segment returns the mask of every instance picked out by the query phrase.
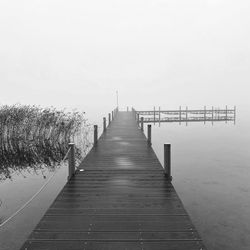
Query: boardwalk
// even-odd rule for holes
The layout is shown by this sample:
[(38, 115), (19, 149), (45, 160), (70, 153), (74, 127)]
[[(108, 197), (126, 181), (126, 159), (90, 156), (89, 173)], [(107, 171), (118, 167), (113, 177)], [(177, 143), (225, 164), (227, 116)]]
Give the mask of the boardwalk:
[(119, 112), (115, 119), (107, 129), (98, 142), (98, 146), (92, 150), (79, 167), (85, 171), (78, 171), (74, 177), (69, 181), (55, 200), (22, 248), (22, 250), (37, 249), (79, 250), (96, 249), (118, 250), (122, 249), (133, 250), (152, 249), (159, 250), (163, 249), (176, 250), (198, 250), (205, 249), (199, 236), (172, 185), (164, 176), (163, 170), (152, 148), (148, 146), (146, 138), (142, 132), (138, 129), (132, 112)]

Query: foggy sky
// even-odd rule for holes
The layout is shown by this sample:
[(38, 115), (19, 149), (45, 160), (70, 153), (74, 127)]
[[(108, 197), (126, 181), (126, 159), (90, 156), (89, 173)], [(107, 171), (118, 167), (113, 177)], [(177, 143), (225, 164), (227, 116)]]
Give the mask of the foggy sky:
[(250, 2), (246, 0), (233, 1), (227, 0), (128, 0), (124, 1), (114, 0), (70, 1), (60, 0), (0, 0), (0, 104), (20, 103), (39, 104), (43, 106), (78, 107), (88, 111), (110, 111), (116, 104), (115, 91), (119, 90), (119, 102), (122, 107), (133, 105), (137, 108), (146, 108), (159, 105), (166, 108), (188, 105), (198, 107), (206, 105), (229, 105), (248, 104), (248, 88), (250, 77)]

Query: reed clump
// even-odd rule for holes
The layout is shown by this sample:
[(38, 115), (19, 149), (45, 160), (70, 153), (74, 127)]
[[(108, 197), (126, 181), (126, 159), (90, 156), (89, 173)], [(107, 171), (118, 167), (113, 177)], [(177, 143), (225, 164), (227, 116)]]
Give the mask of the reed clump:
[(21, 168), (33, 167), (41, 165), (53, 166), (61, 162), (67, 151), (69, 142), (76, 142), (76, 153), (77, 159), (82, 159), (91, 145), (90, 144), (88, 138), (90, 130), (90, 127), (85, 118), (83, 113), (77, 111), (67, 112), (64, 110), (58, 110), (54, 108), (42, 108), (38, 106), (22, 105), (4, 105), (0, 107), (0, 179), (6, 178), (10, 178), (11, 172)]

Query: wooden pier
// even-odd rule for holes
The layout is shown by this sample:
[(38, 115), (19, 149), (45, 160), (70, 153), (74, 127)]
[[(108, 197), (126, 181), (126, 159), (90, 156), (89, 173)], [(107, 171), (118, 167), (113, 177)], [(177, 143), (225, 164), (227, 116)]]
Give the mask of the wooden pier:
[(191, 221), (169, 178), (165, 177), (164, 170), (143, 132), (138, 127), (134, 112), (119, 112), (115, 114), (111, 113), (113, 119), (95, 145), (65, 186), (32, 233), (21, 249), (26, 250), (34, 249), (39, 250), (45, 249), (58, 250), (82, 250), (86, 249), (100, 250), (116, 250), (120, 249), (135, 250), (160, 249), (177, 250), (204, 250), (205, 248), (199, 235)]
[(233, 121), (235, 125), (236, 119), (236, 106), (232, 109), (228, 109), (227, 105), (224, 109), (219, 108), (215, 108), (207, 109), (205, 105), (203, 109), (188, 109), (188, 106), (184, 109), (180, 107), (179, 110), (161, 110), (160, 106), (157, 111), (154, 106), (154, 110), (147, 110), (141, 111), (133, 110), (136, 114), (138, 120), (143, 117), (143, 123), (154, 123), (175, 122), (183, 123), (194, 122), (211, 122), (213, 125), (213, 122), (219, 122), (223, 121), (227, 123), (229, 121)]

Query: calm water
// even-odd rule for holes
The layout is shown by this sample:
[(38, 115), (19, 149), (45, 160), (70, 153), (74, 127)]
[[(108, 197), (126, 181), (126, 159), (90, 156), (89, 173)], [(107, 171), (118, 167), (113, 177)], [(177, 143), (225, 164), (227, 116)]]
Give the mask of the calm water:
[(212, 124), (192, 123), (187, 126), (175, 124), (164, 124), (153, 126), (153, 147), (162, 162), (163, 156), (163, 143), (172, 143), (172, 169), (173, 183), (177, 191), (192, 219), (192, 220), (199, 231), (208, 249), (250, 250), (250, 184), (249, 180), (250, 172), (250, 149), (249, 145), (250, 139), (250, 133), (249, 131), (250, 123), (248, 119), (246, 110), (239, 110), (237, 114), (237, 122), (235, 126), (230, 122), (226, 124), (222, 122)]
[(12, 250), (19, 249), (32, 230), (36, 225), (55, 198), (66, 182), (67, 178), (67, 164), (63, 164), (54, 170), (50, 169), (51, 170), (46, 169), (34, 171), (33, 169), (29, 169), (26, 171), (19, 172), (12, 174), (12, 179), (8, 179), (0, 182), (0, 197), (1, 201), (0, 214), (0, 224), (1, 224), (18, 210), (28, 201), (47, 183), (43, 190), (21, 211), (6, 224), (2, 226), (0, 225), (0, 250)]
[[(180, 125), (176, 123), (162, 123), (160, 127), (158, 125), (153, 126), (152, 135), (153, 148), (162, 162), (163, 156), (163, 143), (172, 143), (172, 169), (173, 183), (193, 221), (200, 233), (208, 249), (250, 250), (250, 184), (249, 180), (250, 172), (249, 164), (250, 160), (250, 150), (248, 144), (250, 140), (249, 126), (250, 122), (246, 117), (247, 111), (238, 107), (236, 126), (232, 122), (224, 123), (214, 123), (213, 127), (210, 123), (192, 123)], [(0, 229), (0, 249), (18, 249), (66, 182), (67, 176), (67, 166), (63, 165), (55, 172), (46, 170), (35, 173), (24, 172), (14, 174), (12, 180), (0, 181), (0, 198), (2, 202), (0, 209), (0, 221), (4, 221), (37, 192), (54, 173), (53, 178), (43, 191), (16, 217)]]

